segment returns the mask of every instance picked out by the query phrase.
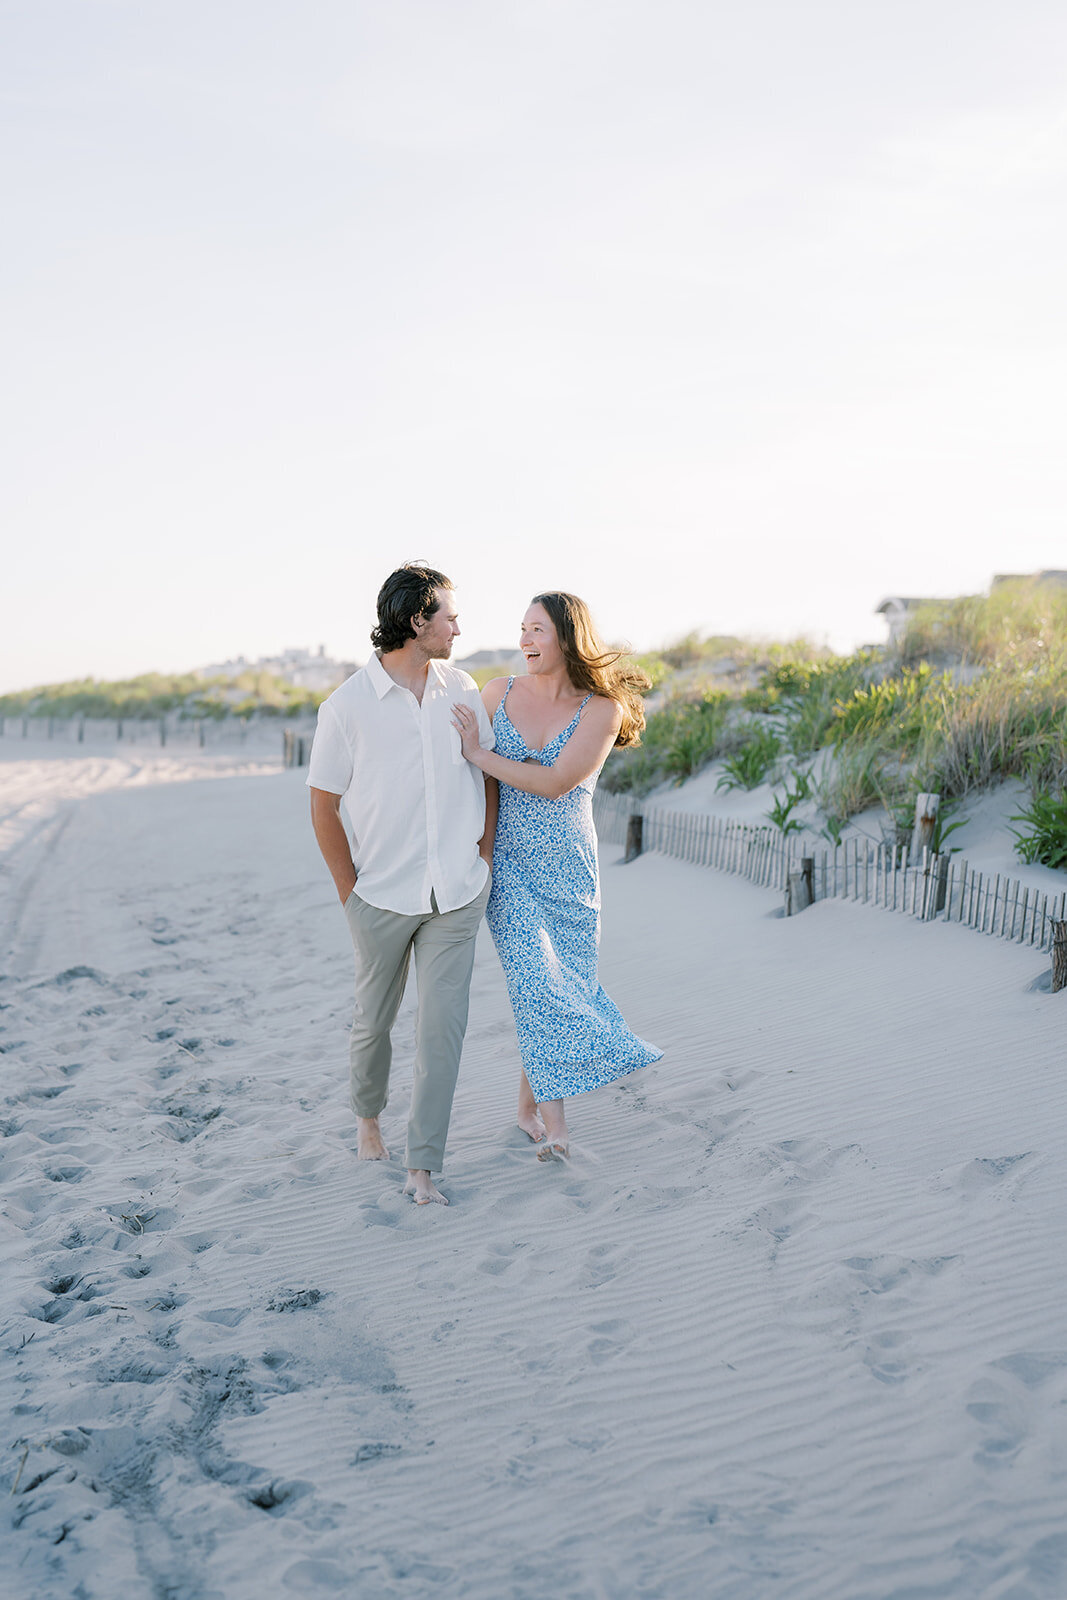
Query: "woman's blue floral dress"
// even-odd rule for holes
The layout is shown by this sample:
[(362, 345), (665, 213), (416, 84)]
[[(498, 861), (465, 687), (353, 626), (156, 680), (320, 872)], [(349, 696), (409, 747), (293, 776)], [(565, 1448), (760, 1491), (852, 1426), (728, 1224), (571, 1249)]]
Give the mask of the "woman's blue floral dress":
[[(486, 916), (502, 964), (512, 1004), (522, 1062), (537, 1101), (575, 1096), (658, 1060), (663, 1053), (633, 1034), (598, 981), (599, 908), (600, 904), (597, 844), (591, 812), (597, 772), (569, 793), (556, 800), (531, 795), (500, 781), (500, 806), (493, 860), (493, 883)], [(552, 767), (577, 726), (588, 695), (569, 725), (540, 751), (531, 751), (508, 718), (505, 704), (514, 679), (510, 679), (493, 721), (498, 755)]]

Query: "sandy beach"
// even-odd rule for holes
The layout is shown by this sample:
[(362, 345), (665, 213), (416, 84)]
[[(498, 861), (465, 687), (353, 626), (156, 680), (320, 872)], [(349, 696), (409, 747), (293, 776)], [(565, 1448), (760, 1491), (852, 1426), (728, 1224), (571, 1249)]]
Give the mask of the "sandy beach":
[[(3, 1363), (5, 1493), (0, 1581), (19, 1600), (248, 1600), (296, 1594), (519, 1600), (1061, 1600), (1067, 1592), (1067, 1308), (1064, 1287), (1067, 996), (1047, 993), (1042, 953), (838, 901), (784, 920), (776, 894), (654, 854), (626, 865), (604, 846), (602, 979), (636, 1031), (665, 1050), (659, 1063), (572, 1106), (573, 1160), (542, 1166), (512, 1120), (518, 1057), (503, 978), (483, 929), (444, 1179), (449, 1209), (405, 1201), (401, 1163), (357, 1163), (345, 1080), (352, 947), (308, 825), (303, 772), (280, 770), (274, 745), (232, 752), (48, 753), (0, 740)], [(382, 1126), (401, 1154), (412, 1048), (410, 994), (397, 1029), (393, 1096)]]

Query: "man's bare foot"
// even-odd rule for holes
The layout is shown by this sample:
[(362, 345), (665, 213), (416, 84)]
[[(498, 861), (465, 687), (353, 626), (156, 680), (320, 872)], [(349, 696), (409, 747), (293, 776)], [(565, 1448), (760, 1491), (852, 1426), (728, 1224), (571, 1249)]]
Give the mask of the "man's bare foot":
[(365, 1118), (357, 1116), (357, 1158), (372, 1160), (388, 1159), (389, 1153), (382, 1139), (377, 1117)]
[(429, 1171), (409, 1170), (408, 1179), (404, 1187), (403, 1194), (412, 1196), (417, 1206), (434, 1203), (447, 1206), (449, 1202), (433, 1183)]

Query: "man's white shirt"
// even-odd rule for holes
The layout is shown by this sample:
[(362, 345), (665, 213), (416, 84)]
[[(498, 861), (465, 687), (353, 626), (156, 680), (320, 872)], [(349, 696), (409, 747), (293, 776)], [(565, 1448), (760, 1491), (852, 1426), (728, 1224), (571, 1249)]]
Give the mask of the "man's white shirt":
[(477, 713), (481, 745), (492, 748), (496, 741), (476, 685), (470, 675), (447, 663), (431, 660), (421, 704), (411, 692), (394, 681), (376, 656), (334, 691), (320, 706), (306, 784), (340, 796), (351, 825), (358, 896), (375, 907), (413, 916), (431, 910), (431, 891), (442, 913), (467, 905), (483, 888), (489, 872), (477, 849), (485, 827), (485, 783), (482, 772), (463, 758), (458, 731), (452, 726), (452, 704), (464, 703)]

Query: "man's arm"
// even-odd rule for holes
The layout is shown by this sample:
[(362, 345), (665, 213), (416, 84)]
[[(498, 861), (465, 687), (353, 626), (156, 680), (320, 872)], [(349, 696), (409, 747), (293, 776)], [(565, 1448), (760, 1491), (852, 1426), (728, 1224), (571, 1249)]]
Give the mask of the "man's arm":
[(479, 844), (479, 853), (492, 871), (493, 852), (499, 807), (499, 787), (496, 778), (485, 776), (485, 828)]
[(356, 875), (347, 834), (340, 816), (341, 796), (328, 791), (310, 787), (310, 796), (312, 824), (320, 851), (333, 879), (342, 905), (346, 902), (356, 883)]

